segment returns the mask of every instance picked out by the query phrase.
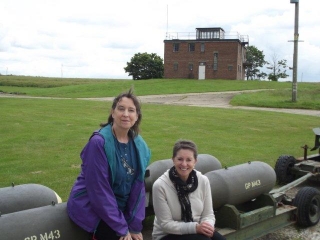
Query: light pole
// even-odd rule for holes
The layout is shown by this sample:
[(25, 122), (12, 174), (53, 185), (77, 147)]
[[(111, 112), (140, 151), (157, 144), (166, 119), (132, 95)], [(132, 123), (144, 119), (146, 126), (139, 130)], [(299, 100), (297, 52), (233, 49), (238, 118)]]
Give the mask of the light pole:
[(293, 66), (292, 85), (292, 102), (296, 102), (297, 100), (297, 72), (298, 62), (297, 64), (298, 56), (298, 47), (299, 35), (298, 31), (299, 19), (299, 0), (290, 0), (290, 3), (294, 3), (295, 5), (295, 12), (294, 31), (294, 41), (293, 39), (294, 45), (293, 62)]

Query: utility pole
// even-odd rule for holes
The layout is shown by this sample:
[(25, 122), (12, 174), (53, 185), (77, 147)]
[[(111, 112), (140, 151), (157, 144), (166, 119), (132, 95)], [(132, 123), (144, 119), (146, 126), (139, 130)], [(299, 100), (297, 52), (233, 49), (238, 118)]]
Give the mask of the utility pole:
[(299, 35), (298, 30), (299, 26), (299, 0), (290, 0), (290, 3), (294, 3), (295, 5), (295, 12), (294, 31), (294, 41), (293, 39), (294, 45), (293, 62), (293, 66), (292, 85), (292, 102), (296, 102), (297, 100), (297, 77), (298, 59), (298, 47)]

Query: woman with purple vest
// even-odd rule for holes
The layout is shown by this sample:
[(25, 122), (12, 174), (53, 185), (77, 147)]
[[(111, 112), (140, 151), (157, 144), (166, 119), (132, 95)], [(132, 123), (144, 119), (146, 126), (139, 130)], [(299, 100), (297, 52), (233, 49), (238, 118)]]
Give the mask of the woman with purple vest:
[(145, 196), (144, 175), (151, 156), (151, 152), (144, 140), (139, 134), (139, 127), (142, 117), (140, 104), (137, 98), (130, 90), (119, 95), (114, 99), (109, 117), (107, 123), (100, 124), (101, 128), (97, 131), (93, 133), (80, 155), (82, 160), (81, 171), (71, 191), (67, 206), (68, 214), (72, 221), (89, 233), (93, 240), (142, 240), (142, 222), (145, 217)]

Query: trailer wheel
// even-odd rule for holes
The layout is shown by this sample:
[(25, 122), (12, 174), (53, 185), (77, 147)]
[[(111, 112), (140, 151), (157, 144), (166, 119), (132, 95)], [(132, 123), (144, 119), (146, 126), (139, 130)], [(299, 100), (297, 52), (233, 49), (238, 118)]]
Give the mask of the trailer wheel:
[(292, 174), (290, 170), (293, 168), (296, 162), (296, 160), (293, 156), (285, 155), (281, 155), (277, 160), (275, 167), (275, 170), (277, 181), (280, 184), (284, 184), (292, 182), (295, 178), (295, 175)]
[(307, 227), (315, 225), (319, 222), (320, 216), (320, 191), (315, 188), (311, 187), (304, 187), (299, 190), (299, 191), (293, 201), (293, 205), (297, 207), (297, 222), (299, 226), (303, 227)]

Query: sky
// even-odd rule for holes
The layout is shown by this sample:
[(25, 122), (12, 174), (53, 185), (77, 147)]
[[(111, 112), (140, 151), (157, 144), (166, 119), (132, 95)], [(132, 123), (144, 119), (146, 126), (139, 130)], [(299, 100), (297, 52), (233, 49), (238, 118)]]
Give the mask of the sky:
[[(196, 28), (207, 27), (222, 27), (227, 34), (247, 35), (249, 39), (249, 45), (257, 47), (265, 56), (265, 61), (270, 61), (276, 56), (278, 60), (286, 59), (288, 66), (292, 66), (294, 45), (291, 41), (294, 37), (295, 4), (291, 4), (289, 0), (269, 0), (265, 1), (253, 0), (227, 0), (223, 1), (211, 0), (194, 1), (188, 0), (126, 0), (118, 1), (96, 0), (0, 0), (0, 74), (4, 75), (9, 74), (16, 75), (75, 78), (132, 79), (124, 69), (135, 53), (154, 53), (164, 58), (164, 41), (168, 33), (187, 32), (195, 34)], [(320, 82), (320, 56), (320, 9), (317, 4), (319, 0), (299, 0), (299, 33), (297, 82)], [(283, 80), (292, 80), (292, 71), (288, 70), (289, 77)]]

